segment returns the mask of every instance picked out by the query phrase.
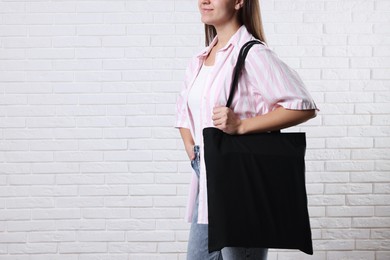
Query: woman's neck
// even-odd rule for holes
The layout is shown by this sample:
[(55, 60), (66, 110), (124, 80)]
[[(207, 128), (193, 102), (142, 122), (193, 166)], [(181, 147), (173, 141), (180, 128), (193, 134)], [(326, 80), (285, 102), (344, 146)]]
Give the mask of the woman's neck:
[(224, 47), (230, 39), (237, 31), (241, 26), (238, 22), (231, 22), (233, 23), (222, 26), (215, 27), (217, 34), (218, 41), (214, 47), (218, 50)]

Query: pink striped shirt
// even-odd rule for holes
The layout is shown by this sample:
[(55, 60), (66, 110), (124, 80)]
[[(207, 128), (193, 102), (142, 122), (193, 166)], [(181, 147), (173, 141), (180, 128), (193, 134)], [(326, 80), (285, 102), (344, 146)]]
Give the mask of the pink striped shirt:
[[(253, 117), (267, 113), (281, 106), (287, 109), (301, 110), (318, 109), (297, 73), (280, 60), (275, 53), (266, 46), (261, 44), (257, 44), (252, 47), (247, 56), (245, 66), (241, 75), (232, 105), (234, 112), (242, 119)], [(241, 26), (239, 30), (234, 34), (224, 48), (220, 49), (216, 54), (214, 67), (204, 89), (200, 108), (201, 120), (200, 125), (202, 129), (206, 127), (213, 127), (212, 116), (212, 111), (215, 106), (226, 105), (234, 68), (240, 48), (247, 41), (255, 39), (247, 30), (245, 26)], [(186, 71), (184, 85), (177, 100), (175, 128), (189, 128), (194, 138), (194, 126), (188, 106), (188, 94), (197, 76), (200, 69), (211, 49), (218, 42), (216, 37), (212, 43), (192, 59)], [(203, 153), (203, 143), (199, 143), (201, 161), (199, 181), (195, 173), (192, 173), (186, 215), (187, 222), (191, 222), (193, 210), (197, 194), (199, 191), (198, 223), (208, 224), (207, 193), (206, 174)]]

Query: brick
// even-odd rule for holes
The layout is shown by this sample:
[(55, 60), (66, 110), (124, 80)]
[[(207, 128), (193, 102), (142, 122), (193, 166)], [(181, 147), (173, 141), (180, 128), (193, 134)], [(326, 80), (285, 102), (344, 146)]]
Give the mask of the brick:
[(326, 205), (343, 205), (345, 202), (345, 196), (343, 195), (311, 195), (309, 196), (308, 197), (308, 205), (312, 206), (317, 205), (315, 206)]
[(385, 69), (379, 68), (374, 68), (376, 69), (372, 69), (372, 78), (375, 79), (384, 80), (388, 80), (390, 78), (389, 73), (390, 70), (386, 68)]
[(298, 44), (309, 45), (321, 45), (325, 46), (336, 45), (344, 45), (347, 43), (347, 39), (348, 39), (346, 35), (331, 35), (323, 34), (317, 35), (319, 34), (315, 34), (311, 35), (298, 35)]
[(89, 253), (93, 252), (98, 253), (103, 253), (107, 252), (107, 243), (99, 242), (79, 242), (75, 243), (65, 242), (59, 245), (59, 253), (63, 254), (72, 253)]
[(100, 48), (77, 48), (74, 54), (75, 58), (81, 59), (96, 58), (106, 59), (111, 58), (123, 58), (124, 56), (124, 50), (120, 48), (104, 48), (104, 50)]
[(24, 231), (28, 232), (33, 231), (49, 231), (51, 232), (56, 230), (57, 226), (55, 222), (51, 220), (37, 221), (25, 220), (27, 221), (22, 220), (24, 221), (7, 221), (6, 227), (8, 232), (20, 232)]
[(147, 242), (132, 242), (122, 243), (112, 242), (114, 243), (109, 243), (108, 247), (108, 251), (110, 252), (119, 253), (136, 253), (134, 252), (141, 253), (156, 253), (157, 251), (157, 243)]
[(103, 185), (96, 186), (88, 185), (84, 185), (79, 187), (79, 195), (82, 196), (111, 196), (124, 195), (128, 195), (129, 191), (128, 186), (120, 185), (107, 185), (101, 186)]
[[(81, 47), (96, 47), (101, 46), (101, 42), (100, 37), (94, 36), (63, 36), (65, 37), (57, 38), (53, 38), (52, 41), (52, 46), (58, 48)], [(61, 63), (70, 64), (78, 63), (81, 64), (99, 64), (101, 67), (101, 63), (95, 62), (97, 61), (79, 60), (77, 62), (69, 60), (58, 60), (53, 64), (63, 64)], [(71, 20), (69, 20), (65, 18), (63, 18), (67, 20), (62, 21), (60, 17), (58, 23), (71, 23)], [(56, 18), (57, 16), (62, 14), (56, 14)]]
[(387, 240), (357, 240), (356, 243), (356, 247), (357, 249), (370, 250), (389, 250), (390, 248), (390, 242)]
[[(52, 63), (48, 60), (31, 60), (27, 61), (9, 60), (4, 60), (1, 64), (0, 66), (6, 68), (11, 71), (16, 71), (20, 70), (21, 66), (24, 70), (28, 71), (41, 69), (39, 70), (49, 70), (53, 68)], [(25, 98), (27, 98), (26, 95)]]
[(84, 24), (103, 23), (104, 21), (104, 16), (101, 14), (77, 13), (79, 14), (73, 13), (66, 13), (64, 14), (56, 14), (55, 19), (55, 23), (58, 24)]
[(13, 210), (5, 209), (1, 209), (0, 212), (0, 220), (14, 221), (19, 220), (29, 220), (31, 219), (31, 215), (30, 210), (21, 209), (20, 211), (19, 209)]
[[(73, 36), (77, 35), (77, 30), (76, 26), (72, 25), (55, 25), (57, 26), (49, 25), (35, 25), (37, 26), (30, 27), (28, 31), (28, 32), (30, 36), (39, 37), (44, 37)], [(68, 59), (72, 57), (69, 56), (72, 54), (74, 55), (74, 51), (72, 50), (66, 50), (67, 55), (69, 55)], [(30, 55), (34, 55), (33, 52), (29, 51)]]
[(77, 35), (86, 36), (107, 36), (105, 35), (111, 36), (126, 35), (126, 26), (124, 25), (111, 25), (106, 24), (102, 25), (87, 25), (79, 26), (75, 29), (77, 29)]
[(25, 7), (24, 3), (12, 2), (2, 2), (0, 5), (1, 8), (0, 9), (1, 10), (0, 13), (19, 13), (24, 12), (25, 8)]
[(76, 256), (78, 257), (77, 260), (97, 260), (95, 259), (104, 260), (128, 260), (128, 255), (126, 254), (111, 254), (107, 255), (97, 254), (81, 254), (80, 256)]
[(173, 241), (175, 240), (175, 236), (174, 232), (170, 231), (130, 231), (126, 232), (127, 241), (136, 242), (140, 242), (144, 241), (145, 242), (158, 242), (169, 241)]
[(125, 161), (123, 160), (130, 161), (149, 161), (151, 160), (153, 156), (151, 152), (149, 151), (129, 151), (121, 152), (109, 151), (111, 152), (106, 152), (104, 153), (104, 157), (105, 161)]
[[(81, 210), (81, 214), (83, 218), (90, 219), (126, 219), (130, 217), (130, 210), (128, 209), (112, 208), (94, 209), (96, 208), (90, 209), (86, 208)], [(147, 204), (144, 206), (148, 206)], [(107, 206), (111, 206), (113, 205), (109, 205)]]
[[(51, 197), (70, 196), (75, 196), (78, 194), (78, 190), (77, 186), (54, 186), (56, 185), (44, 186), (35, 185), (30, 187), (29, 187), (28, 191), (31, 196), (36, 197)], [(22, 195), (23, 197), (23, 192), (19, 192), (19, 196)], [(23, 185), (22, 188), (24, 188)]]
[[(127, 162), (118, 162), (112, 163), (108, 162), (90, 163), (86, 163), (88, 162), (80, 164), (80, 172), (85, 173), (127, 173), (128, 171), (128, 167)], [(98, 178), (98, 175), (91, 175), (91, 179), (93, 177)], [(82, 175), (85, 176), (87, 175)]]
[[(96, 150), (124, 150), (128, 147), (127, 146), (126, 140), (119, 140), (113, 139), (115, 140), (81, 140), (78, 142), (79, 146), (79, 150), (89, 150), (87, 151)], [(115, 124), (116, 119), (114, 122), (113, 122), (110, 119), (110, 122), (103, 121), (105, 122), (102, 124), (97, 123), (99, 124), (94, 123), (93, 125), (95, 126), (110, 125), (113, 123), (117, 127), (119, 125)], [(88, 123), (89, 125), (92, 123)], [(122, 120), (119, 121), (122, 122)], [(101, 167), (103, 167), (102, 164)]]
[(59, 127), (63, 127), (67, 128), (68, 127), (75, 127), (77, 122), (73, 119), (69, 119), (51, 118), (28, 118), (26, 121), (27, 127), (32, 128), (44, 128)]
[(48, 4), (47, 5), (39, 2), (30, 2), (26, 4), (26, 11), (29, 13), (35, 13), (35, 12), (39, 13), (64, 12), (73, 12), (75, 11), (75, 7), (74, 3), (70, 3), (66, 2), (65, 3), (59, 2), (55, 2)]
[(148, 12), (143, 12), (139, 11), (141, 12), (133, 12), (130, 16), (126, 13), (120, 13), (116, 12), (110, 13), (105, 13), (104, 11), (104, 20), (106, 23), (113, 24), (119, 24), (123, 23), (127, 24), (142, 23), (153, 23), (155, 17), (151, 15), (150, 16)]
[(142, 185), (139, 184), (135, 185), (131, 185), (129, 188), (130, 195), (176, 195), (176, 186), (170, 185)]
[(123, 2), (98, 2), (92, 6), (87, 3), (84, 3), (80, 2), (82, 3), (77, 3), (75, 6), (77, 12), (80, 13), (88, 13), (86, 12), (97, 13), (108, 12), (110, 13), (121, 12), (123, 11), (125, 7), (125, 3)]
[(335, 184), (327, 183), (325, 186), (325, 194), (339, 194), (339, 193), (343, 194), (347, 194), (372, 193), (373, 189), (372, 184), (368, 184), (364, 183), (360, 184), (352, 183), (354, 184)]
[(148, 208), (144, 209), (140, 208), (134, 208), (132, 209), (131, 210), (131, 216), (135, 218), (144, 219), (158, 219), (173, 218), (177, 218), (179, 217), (179, 213), (178, 209), (162, 208)]
[[(107, 109), (107, 115), (112, 116), (127, 115), (125, 116), (140, 115), (147, 115), (154, 114), (155, 112), (155, 105), (148, 104), (138, 105), (140, 104), (136, 105), (122, 105), (124, 106), (117, 105), (114, 107), (110, 107), (110, 105)], [(131, 133), (136, 133), (145, 132), (148, 130), (144, 129), (134, 129), (131, 131), (132, 129), (126, 129)], [(137, 137), (142, 137), (142, 135), (141, 135)], [(117, 129), (119, 130), (117, 131), (121, 130), (123, 129)]]
[[(138, 150), (146, 149), (151, 150), (174, 149), (176, 148), (176, 143), (171, 139), (163, 140), (159, 140), (139, 139), (131, 139), (133, 140), (128, 140), (128, 144), (131, 149)], [(155, 168), (157, 166), (155, 165), (151, 165)], [(165, 163), (166, 166), (169, 163)]]
[(34, 14), (22, 15), (15, 14), (11, 15), (5, 15), (3, 19), (5, 24), (27, 24), (31, 25), (40, 24), (53, 24), (54, 22), (54, 16), (50, 14), (44, 14), (46, 15), (38, 14)]
[(337, 68), (348, 68), (349, 66), (349, 62), (348, 58), (338, 57), (324, 57), (320, 59), (316, 58), (301, 58), (302, 68), (326, 68), (330, 67)]
[(156, 228), (156, 220), (138, 219), (123, 219), (121, 220), (108, 220), (107, 223), (107, 230), (127, 230), (131, 231), (140, 230), (155, 230)]
[(329, 252), (328, 255), (328, 260), (334, 259), (353, 260), (376, 260), (374, 252), (370, 252), (360, 251), (360, 250), (357, 252), (350, 252), (346, 251), (340, 252)]
[(21, 36), (26, 36), (27, 34), (27, 29), (25, 25), (14, 25), (10, 26), (0, 25), (0, 36), (4, 37)]
[(8, 82), (19, 81), (21, 79), (25, 80), (25, 74), (23, 74), (19, 72), (5, 72), (0, 75), (0, 80), (4, 82)]
[(304, 22), (311, 23), (317, 22), (318, 23), (347, 23), (352, 21), (352, 16), (348, 15), (344, 12), (337, 12), (338, 10), (336, 12), (332, 12), (330, 16), (329, 13), (323, 12), (319, 12), (307, 13), (303, 14)]
[(27, 58), (32, 59), (67, 59), (74, 58), (74, 50), (69, 49), (65, 48), (63, 49), (55, 48), (57, 49), (37, 48), (33, 48), (35, 49), (30, 49), (27, 53)]
[(102, 152), (94, 151), (58, 151), (54, 153), (54, 160), (56, 161), (65, 162), (63, 161), (75, 162), (90, 161), (88, 162), (98, 161), (102, 161), (103, 159), (103, 154)]
[[(349, 126), (370, 125), (371, 121), (371, 117), (366, 115), (367, 116), (361, 115), (343, 115), (345, 116), (339, 115), (333, 115), (331, 116), (324, 116), (323, 119), (324, 124), (328, 126), (338, 126), (343, 124)], [(341, 99), (340, 98), (340, 102), (347, 103), (351, 103), (355, 101), (341, 101)]]
[(61, 231), (62, 230), (70, 231), (72, 230), (76, 231), (83, 230), (89, 230), (87, 231), (94, 230), (105, 230), (106, 226), (106, 224), (104, 220), (93, 220), (89, 219), (87, 220), (57, 220), (55, 224), (56, 224), (56, 229)]
[(375, 183), (374, 186), (374, 193), (382, 193), (386, 194), (390, 193), (390, 184), (388, 183)]
[(333, 23), (325, 24), (324, 26), (324, 30), (326, 34), (357, 34), (358, 32), (362, 33), (366, 33), (369, 34), (373, 32), (373, 28), (372, 24), (362, 23), (358, 23), (353, 22), (355, 23), (341, 23), (343, 24), (337, 23)]
[[(144, 173), (139, 174), (131, 167), (130, 166), (132, 174), (112, 174), (108, 176), (106, 176), (106, 180), (105, 178), (107, 184), (126, 184), (124, 183), (131, 184), (149, 184), (154, 183), (154, 175), (148, 172), (153, 172), (155, 167), (156, 166), (152, 166), (150, 167), (154, 169), (146, 169), (146, 171), (141, 171)], [(137, 163), (142, 167), (143, 163)], [(147, 164), (149, 163), (144, 163)]]
[(100, 197), (81, 197), (73, 198), (70, 197), (66, 198), (60, 198), (56, 199), (56, 207), (59, 208), (78, 208), (103, 207), (104, 205), (104, 199)]
[(389, 134), (389, 129), (388, 127), (380, 126), (362, 126), (360, 127), (352, 127), (348, 129), (349, 131), (348, 135), (350, 136), (359, 137), (379, 137), (388, 136)]
[(374, 208), (372, 207), (367, 207), (363, 206), (359, 207), (354, 206), (352, 207), (345, 206), (343, 207), (327, 207), (326, 212), (327, 216), (332, 217), (362, 217), (366, 216), (368, 217), (372, 216), (374, 212)]
[(8, 247), (8, 253), (13, 254), (28, 254), (47, 253), (56, 253), (57, 251), (57, 244), (55, 243), (28, 243), (22, 244), (24, 243), (20, 244), (9, 244)]
[[(371, 78), (371, 70), (366, 68), (367, 69), (349, 69), (339, 68), (335, 69), (331, 68), (332, 69), (321, 69), (322, 73), (321, 78), (327, 80), (367, 80)], [(348, 93), (348, 95), (350, 94), (352, 93)]]
[[(58, 60), (54, 62), (54, 67), (59, 70), (72, 70), (76, 71), (85, 70), (101, 70), (103, 65), (99, 62), (86, 60), (84, 61), (77, 62), (70, 60)], [(86, 92), (94, 92), (92, 87), (89, 91), (86, 87), (88, 86), (86, 86), (82, 89), (78, 89), (78, 90), (74, 89), (73, 91), (70, 89), (66, 89), (70, 92), (79, 92), (83, 90)], [(68, 86), (72, 86), (72, 83), (69, 83)], [(93, 86), (93, 84), (90, 85)]]
[(352, 159), (356, 159), (358, 160), (363, 159), (367, 160), (368, 159), (379, 159), (381, 160), (390, 158), (390, 150), (388, 149), (376, 149), (369, 152), (371, 153), (367, 153), (367, 150), (361, 149), (357, 149), (352, 151)]
[(32, 175), (14, 175), (9, 177), (8, 183), (11, 185), (37, 185), (46, 184), (50, 185), (55, 183), (55, 176), (53, 175), (39, 175), (36, 174)]
[(383, 217), (386, 216), (390, 216), (390, 206), (375, 206), (375, 216)]
[(317, 11), (324, 10), (324, 4), (320, 2), (314, 2), (298, 1), (294, 2), (284, 1), (275, 1), (275, 2), (274, 6), (275, 10), (281, 10), (292, 11), (290, 10), (299, 11)]
[(14, 232), (12, 233), (3, 233), (1, 237), (0, 238), (0, 243), (26, 243), (27, 241), (26, 237), (28, 236), (23, 232)]
[(372, 116), (372, 125), (377, 126), (382, 126), (389, 125), (390, 121), (389, 117), (384, 115), (378, 115), (376, 116)]
[(8, 49), (7, 50), (8, 55), (11, 55), (12, 52), (15, 52), (15, 55), (17, 50), (13, 50), (10, 48), (46, 48), (51, 47), (52, 40), (50, 38), (46, 37), (38, 37), (34, 38), (28, 37), (30, 38), (24, 37), (8, 37), (4, 39), (3, 40), (3, 47)]
[(116, 242), (125, 241), (125, 232), (115, 231), (106, 232), (94, 231), (80, 231), (82, 232), (77, 232), (77, 241), (86, 242)]
[(378, 195), (367, 194), (365, 195), (347, 195), (346, 197), (347, 205), (390, 205), (390, 195), (382, 195), (384, 194)]
[(364, 229), (350, 229), (346, 230), (341, 228), (342, 229), (331, 229), (323, 230), (322, 233), (324, 239), (332, 239), (336, 240), (341, 239), (366, 239), (370, 237), (370, 230)]
[(377, 251), (376, 255), (377, 259), (375, 260), (385, 260), (389, 258), (390, 256), (390, 252), (382, 251)]
[(62, 174), (69, 173), (78, 173), (79, 171), (79, 165), (76, 163), (58, 163), (54, 162), (52, 163), (33, 163), (35, 164), (31, 166), (31, 172), (34, 173), (47, 173), (51, 174), (56, 173), (64, 173)]
[(378, 160), (377, 162), (376, 160), (375, 170), (380, 171), (385, 171), (390, 169), (390, 162), (388, 160), (384, 161)]
[(325, 250), (325, 249), (334, 251), (343, 250), (352, 250), (355, 248), (355, 244), (354, 240), (320, 240), (316, 241), (316, 248), (319, 250)]
[(382, 171), (374, 172), (376, 171), (372, 172), (353, 172), (349, 175), (351, 175), (351, 181), (354, 182), (388, 182), (390, 177), (387, 171), (380, 172)]

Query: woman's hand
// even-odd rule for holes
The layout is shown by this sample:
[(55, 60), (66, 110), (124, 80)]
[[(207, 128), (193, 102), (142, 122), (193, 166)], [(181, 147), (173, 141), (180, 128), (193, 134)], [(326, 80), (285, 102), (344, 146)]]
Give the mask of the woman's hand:
[(258, 133), (278, 130), (300, 124), (316, 116), (316, 112), (314, 109), (308, 110), (292, 110), (281, 107), (278, 108), (269, 113), (251, 118), (241, 120), (232, 110), (226, 107), (215, 107), (213, 110), (214, 115), (212, 117), (213, 122), (215, 127), (229, 134), (239, 134)]
[(190, 129), (184, 128), (179, 128), (180, 132), (184, 145), (186, 152), (190, 160), (193, 160), (195, 157), (194, 150), (194, 144), (195, 144), (191, 134)]
[(241, 121), (239, 117), (229, 108), (224, 106), (219, 106), (221, 107), (215, 107), (213, 110), (213, 114), (212, 118), (214, 126), (219, 129), (228, 134), (236, 134), (239, 132), (239, 128), (241, 125)]
[(185, 149), (190, 160), (193, 161), (191, 160), (195, 159), (194, 146), (193, 144), (187, 144), (186, 146), (185, 144)]

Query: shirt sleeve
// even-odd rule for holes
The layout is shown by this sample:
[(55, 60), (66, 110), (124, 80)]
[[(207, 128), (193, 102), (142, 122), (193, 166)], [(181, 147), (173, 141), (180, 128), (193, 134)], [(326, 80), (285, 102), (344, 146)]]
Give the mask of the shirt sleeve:
[(190, 128), (190, 127), (187, 108), (187, 100), (190, 81), (192, 73), (191, 63), (186, 69), (184, 81), (182, 85), (182, 88), (177, 98), (176, 107), (175, 122), (174, 127), (179, 128)]
[(262, 45), (256, 45), (249, 51), (245, 66), (249, 79), (249, 83), (253, 86), (254, 95), (261, 98), (267, 105), (273, 108), (280, 106), (282, 106), (287, 109), (298, 110), (309, 110), (313, 109), (318, 110), (317, 106), (307, 90), (303, 82), (295, 70), (291, 68), (285, 63), (271, 50), (269, 48)]

